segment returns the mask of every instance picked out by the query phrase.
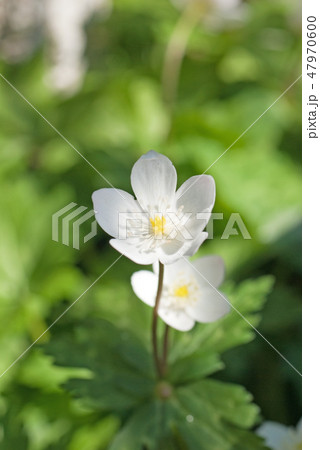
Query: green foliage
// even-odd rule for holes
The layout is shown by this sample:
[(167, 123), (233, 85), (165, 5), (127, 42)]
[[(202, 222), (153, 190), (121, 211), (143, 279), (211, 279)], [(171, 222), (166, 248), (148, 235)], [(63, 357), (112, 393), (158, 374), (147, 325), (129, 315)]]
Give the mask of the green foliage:
[[(169, 398), (163, 398), (161, 383), (156, 379), (150, 350), (147, 345), (149, 340), (141, 341), (134, 331), (136, 324), (132, 321), (127, 329), (116, 326), (105, 320), (97, 319), (85, 319), (80, 322), (68, 322), (60, 329), (58, 337), (45, 345), (45, 351), (52, 355), (57, 365), (84, 371), (72, 373), (62, 386), (87, 407), (105, 413), (117, 412), (123, 421), (123, 425), (112, 442), (111, 449), (140, 449), (144, 446), (149, 449), (161, 448), (161, 443), (178, 448), (228, 449), (263, 448), (259, 440), (248, 431), (258, 422), (259, 408), (251, 402), (253, 397), (242, 387), (204, 378), (224, 367), (219, 355), (227, 349), (244, 343), (253, 338), (251, 327), (235, 310), (229, 315), (214, 324), (199, 325), (189, 333), (174, 333), (166, 379), (168, 384)], [(232, 305), (246, 314), (248, 319), (257, 325), (258, 314), (273, 284), (270, 276), (258, 279), (244, 282), (238, 287), (234, 286), (228, 290)], [(241, 446), (244, 439), (247, 447)]]
[(69, 450), (77, 450), (80, 448), (83, 450), (97, 450), (109, 444), (113, 438), (116, 431), (119, 425), (119, 420), (113, 416), (109, 416), (101, 420), (96, 424), (89, 425), (82, 427), (79, 431), (75, 432), (69, 445)]
[[(108, 244), (108, 237), (102, 230), (78, 251), (51, 240), (51, 216), (72, 201), (91, 208), (91, 192), (108, 185), (11, 87), (0, 78), (0, 376), (0, 426), (0, 448), (7, 450), (103, 450), (109, 447), (121, 450), (144, 448), (242, 450), (263, 448), (252, 430), (260, 416), (244, 386), (248, 387), (265, 418), (295, 425), (301, 416), (301, 380), (259, 336), (254, 341), (253, 325), (299, 369), (301, 364), (300, 322), (301, 314), (301, 247), (300, 219), (301, 201), (300, 94), (299, 81), (240, 138), (236, 140), (300, 74), (300, 27), (295, 2), (272, 0), (245, 2), (250, 14), (236, 28), (224, 23), (211, 30), (203, 21), (195, 27), (185, 48), (174, 106), (165, 103), (162, 76), (165, 51), (182, 13), (170, 1), (128, 0), (115, 0), (110, 16), (103, 12), (86, 24), (86, 46), (87, 72), (81, 89), (69, 98), (54, 92), (46, 80), (51, 59), (46, 51), (47, 45), (37, 30), (37, 50), (18, 64), (1, 59), (0, 72), (116, 187), (130, 191), (130, 168), (141, 154), (152, 148), (169, 156), (177, 168), (179, 185), (188, 177), (206, 171), (216, 179), (217, 195), (214, 212), (222, 212), (225, 218), (214, 222), (214, 239), (205, 242), (198, 254), (220, 254), (226, 262), (227, 281), (222, 290), (245, 320), (234, 311), (215, 324), (198, 325), (189, 333), (170, 332), (169, 370), (166, 377), (173, 389), (171, 398), (160, 400), (149, 346), (151, 310), (134, 297), (128, 280), (137, 267), (123, 257), (21, 358), (17, 359), (119, 256)], [(240, 234), (220, 239), (232, 212), (239, 212), (253, 239), (245, 241)], [(269, 293), (260, 324), (261, 310)]]
[(108, 411), (122, 411), (136, 406), (152, 393), (154, 387), (152, 360), (146, 350), (130, 331), (118, 329), (108, 322), (97, 320), (86, 320), (81, 324), (74, 324), (68, 327), (64, 332), (60, 333), (59, 338), (47, 344), (46, 350), (55, 356), (56, 364), (72, 367), (83, 367), (88, 369), (93, 373), (91, 378), (70, 380), (65, 387), (76, 396), (84, 398), (90, 407), (94, 407)]
[(245, 429), (256, 423), (258, 408), (250, 403), (251, 397), (244, 389), (238, 386), (224, 384), (210, 380), (205, 380), (183, 387), (177, 388), (172, 397), (165, 402), (156, 400), (140, 408), (128, 421), (121, 432), (117, 435), (111, 446), (112, 450), (149, 448), (154, 450), (162, 448), (193, 449), (221, 449), (225, 450), (230, 449), (265, 449), (260, 439)]
[[(259, 318), (258, 312), (262, 307), (273, 284), (273, 278), (267, 276), (252, 280), (243, 281), (240, 286), (236, 287), (231, 285), (227, 286), (224, 290), (231, 305), (231, 312), (222, 319), (217, 322), (203, 326), (198, 326), (189, 333), (175, 335), (175, 345), (173, 350), (170, 355), (170, 362), (174, 364), (177, 358), (192, 358), (193, 355), (198, 355), (200, 351), (204, 358), (209, 357), (214, 353), (211, 352), (221, 353), (232, 347), (249, 342), (254, 336), (254, 332), (251, 326), (257, 326)], [(211, 363), (213, 365), (214, 358), (214, 354)], [(220, 368), (218, 363), (216, 369)]]
[[(28, 440), (27, 436), (23, 429), (23, 424), (20, 420), (16, 421), (16, 416), (18, 412), (16, 408), (14, 407), (6, 411), (5, 415), (1, 410), (0, 422), (0, 437), (1, 447), (5, 450), (10, 450), (13, 448), (18, 448), (22, 450), (27, 449)], [(5, 408), (4, 402), (2, 401), (1, 409)]]

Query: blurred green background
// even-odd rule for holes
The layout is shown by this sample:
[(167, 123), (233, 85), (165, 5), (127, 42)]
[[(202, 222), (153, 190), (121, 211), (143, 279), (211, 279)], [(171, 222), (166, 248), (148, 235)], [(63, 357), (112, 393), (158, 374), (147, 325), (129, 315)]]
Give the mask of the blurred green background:
[[(0, 15), (0, 73), (115, 186), (130, 192), (130, 172), (134, 161), (151, 148), (168, 156), (177, 168), (179, 185), (191, 176), (204, 172), (279, 96), (300, 74), (300, 15), (298, 1), (260, 0), (238, 3), (236, 15), (233, 8), (221, 11), (215, 2), (195, 1), (185, 5), (164, 0), (153, 3), (147, 0), (118, 0), (113, 3), (100, 1), (55, 2), (17, 1), (4, 3)], [(0, 373), (4, 371), (119, 255), (108, 244), (108, 237), (99, 227), (97, 236), (76, 250), (51, 240), (51, 215), (71, 202), (92, 208), (91, 193), (107, 184), (4, 79), (0, 79), (0, 281)], [(214, 212), (224, 214), (224, 218), (214, 222), (214, 238), (203, 245), (198, 254), (217, 253), (225, 259), (228, 279), (236, 282), (266, 274), (274, 276), (275, 284), (263, 310), (259, 330), (300, 372), (301, 366), (301, 108), (299, 81), (224, 155), (207, 171), (216, 179), (217, 195)], [(123, 327), (150, 327), (141, 319), (151, 313), (131, 292), (130, 276), (138, 267), (129, 260), (122, 258), (68, 312), (53, 328), (0, 379), (0, 448), (41, 450), (46, 448), (93, 449), (105, 448), (120, 423), (116, 414), (98, 415), (60, 386), (75, 373), (87, 377), (86, 369), (57, 367), (42, 346), (61, 340), (63, 326), (90, 318), (103, 318)], [(252, 393), (264, 419), (295, 425), (301, 416), (301, 377), (258, 335), (252, 342), (226, 351), (222, 357), (225, 367), (214, 378), (243, 385)], [(240, 234), (220, 239), (232, 212), (239, 213), (253, 239), (245, 240)], [(89, 232), (90, 224), (85, 224), (83, 233)], [(132, 325), (132, 317), (140, 317), (136, 324)]]

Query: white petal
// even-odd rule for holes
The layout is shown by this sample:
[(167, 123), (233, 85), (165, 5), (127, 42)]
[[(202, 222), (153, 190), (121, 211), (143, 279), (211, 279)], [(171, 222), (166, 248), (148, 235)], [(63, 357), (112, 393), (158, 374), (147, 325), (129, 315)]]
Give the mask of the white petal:
[(168, 241), (160, 247), (157, 248), (157, 252), (158, 258), (161, 263), (166, 265), (171, 264), (182, 258), (185, 253), (189, 247), (189, 242), (183, 242), (176, 239), (174, 240)]
[(193, 306), (187, 307), (186, 310), (187, 314), (195, 320), (199, 322), (206, 323), (213, 322), (219, 319), (225, 315), (230, 311), (230, 306), (229, 304), (222, 294), (212, 288), (208, 289), (203, 289), (200, 295), (200, 298), (195, 302)]
[(194, 176), (190, 178), (185, 182), (181, 186), (176, 193), (176, 200), (178, 208), (183, 205), (186, 212), (190, 212), (194, 213), (204, 211), (211, 210), (214, 204), (215, 198), (215, 183), (213, 177), (209, 175), (200, 175), (198, 176)]
[(131, 278), (131, 283), (133, 290), (137, 297), (141, 299), (142, 301), (150, 306), (155, 306), (155, 300), (157, 292), (158, 279), (156, 275), (152, 272), (143, 270), (144, 271), (139, 271), (134, 273)]
[(241, 4), (240, 0), (215, 0), (215, 2), (219, 9), (220, 9), (223, 11), (227, 12), (231, 10), (231, 11), (235, 8), (236, 8)]
[(134, 245), (127, 243), (130, 241), (115, 239), (111, 239), (109, 242), (115, 249), (130, 259), (134, 262), (138, 264), (145, 265), (152, 264), (158, 260), (157, 254), (154, 252), (142, 252)]
[[(181, 258), (171, 264), (165, 266), (164, 271), (164, 285), (169, 286), (182, 276), (187, 280), (193, 275), (193, 268), (185, 258)], [(153, 267), (154, 272), (158, 277), (159, 269), (158, 264), (154, 262)]]
[(161, 299), (160, 301), (159, 315), (164, 322), (170, 326), (180, 331), (189, 331), (194, 325), (194, 320), (187, 315), (184, 311), (180, 310), (176, 310), (161, 308)]
[(168, 206), (173, 204), (176, 187), (177, 177), (176, 171), (171, 161), (166, 157), (154, 151), (150, 151), (141, 157), (133, 166), (131, 176), (131, 184), (136, 197), (142, 208), (149, 211), (158, 212), (163, 212)]
[(199, 283), (200, 284), (208, 288), (212, 285), (212, 286), (217, 287), (223, 282), (225, 274), (225, 267), (223, 259), (217, 255), (209, 255), (200, 258), (192, 262), (192, 264), (196, 272), (196, 276)]
[[(122, 190), (107, 188), (106, 188), (95, 191), (92, 196), (92, 197), (96, 220), (104, 231), (114, 237), (119, 237), (120, 230), (119, 225), (119, 213), (124, 214), (128, 213), (131, 214), (137, 213), (141, 214), (141, 210), (138, 203), (133, 196)], [(127, 222), (122, 220), (122, 224)]]
[(186, 223), (185, 227), (195, 240), (198, 235), (208, 223), (211, 214), (207, 214), (205, 218), (197, 218), (197, 213), (210, 213), (213, 207), (215, 199), (215, 183), (213, 177), (206, 175), (190, 177), (179, 189), (176, 193), (176, 208), (178, 209), (183, 207), (182, 212), (185, 214), (191, 213), (192, 214)]
[(285, 426), (279, 423), (274, 422), (266, 422), (258, 428), (257, 433), (260, 436), (265, 439), (267, 446), (273, 449), (280, 449), (281, 443), (287, 439), (288, 433), (288, 427)]
[(208, 233), (206, 232), (201, 232), (192, 242), (191, 246), (190, 246), (185, 254), (185, 256), (192, 256), (197, 252), (199, 248), (202, 244), (207, 238), (208, 237)]

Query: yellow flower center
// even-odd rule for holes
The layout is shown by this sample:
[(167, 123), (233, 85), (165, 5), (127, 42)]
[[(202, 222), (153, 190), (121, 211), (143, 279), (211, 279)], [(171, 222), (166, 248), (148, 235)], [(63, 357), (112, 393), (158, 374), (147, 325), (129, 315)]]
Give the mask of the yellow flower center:
[(155, 219), (150, 218), (150, 222), (152, 227), (152, 230), (154, 235), (157, 236), (164, 234), (164, 228), (166, 223), (166, 219), (162, 216), (161, 217), (157, 215), (153, 218)]
[(182, 285), (174, 290), (174, 295), (177, 297), (184, 298), (188, 296), (189, 292), (188, 287), (186, 285)]

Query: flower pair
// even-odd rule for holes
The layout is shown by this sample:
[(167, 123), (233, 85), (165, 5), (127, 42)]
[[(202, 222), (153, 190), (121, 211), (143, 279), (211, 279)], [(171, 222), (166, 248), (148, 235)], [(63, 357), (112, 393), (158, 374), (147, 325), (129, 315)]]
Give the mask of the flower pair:
[[(203, 230), (207, 224), (215, 201), (215, 184), (212, 176), (204, 175), (190, 177), (176, 192), (177, 176), (176, 171), (169, 158), (150, 150), (134, 164), (131, 175), (131, 183), (136, 198), (124, 191), (116, 189), (100, 189), (92, 194), (96, 220), (103, 229), (114, 238), (109, 243), (121, 253), (137, 263), (147, 265), (159, 262), (166, 266), (161, 301), (159, 308), (159, 315), (168, 325), (183, 331), (191, 329), (195, 321), (204, 322), (211, 322), (221, 317), (229, 311), (229, 304), (216, 289), (223, 280), (224, 270), (223, 262), (219, 257), (213, 256), (202, 258), (192, 264), (187, 257), (194, 255), (208, 235)], [(150, 306), (154, 306), (157, 288), (157, 276), (156, 272), (141, 271), (132, 275), (132, 284), (134, 291), (139, 298)]]

